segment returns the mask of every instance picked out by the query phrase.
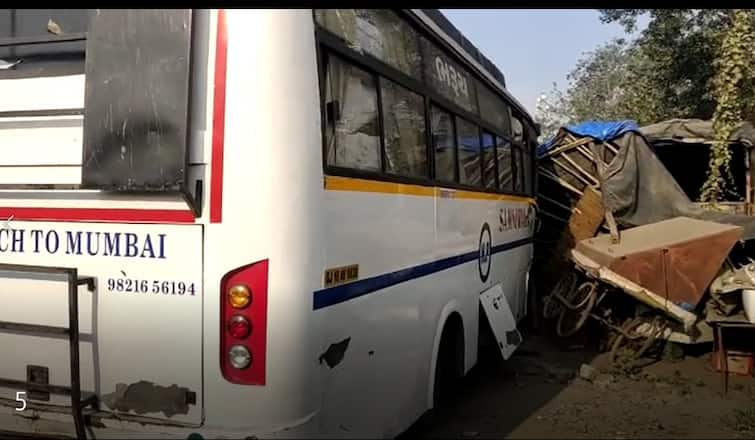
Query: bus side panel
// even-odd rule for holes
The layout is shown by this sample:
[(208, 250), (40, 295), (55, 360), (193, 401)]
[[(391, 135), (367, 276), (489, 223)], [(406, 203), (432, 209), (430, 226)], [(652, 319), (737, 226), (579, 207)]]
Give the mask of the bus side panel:
[[(206, 232), (206, 283), (204, 320), (205, 432), (223, 431), (252, 435), (297, 427), (313, 419), (317, 411), (319, 391), (316, 375), (319, 344), (311, 293), (321, 284), (323, 186), (321, 154), (321, 130), (312, 10), (266, 10), (230, 9), (226, 11), (228, 36), (223, 164), (222, 219), (208, 224)], [(266, 385), (242, 385), (231, 383), (222, 376), (220, 368), (220, 338), (220, 301), (226, 299), (226, 292), (220, 292), (220, 280), (228, 271), (265, 259), (269, 261), (267, 304)], [(290, 429), (285, 435), (295, 435)]]
[[(503, 251), (492, 260), (490, 274), (483, 283), (480, 274), (478, 254), (482, 224), (487, 223), (492, 230), (498, 231), (498, 209), (508, 206), (521, 206), (521, 203), (410, 195), (360, 192), (356, 184), (353, 191), (328, 191), (327, 254), (327, 268), (359, 264), (359, 280), (353, 283), (358, 286), (371, 283), (370, 278), (401, 277), (405, 281), (347, 301), (325, 305), (318, 313), (322, 314), (327, 342), (334, 343), (349, 340), (342, 362), (331, 368), (324, 369), (323, 429), (331, 435), (393, 436), (408, 428), (429, 406), (428, 396), (433, 360), (432, 354), (441, 312), (449, 303), (461, 314), (464, 326), (466, 371), (476, 363), (479, 293), (488, 286), (504, 280), (516, 294), (519, 249)], [(493, 246), (527, 236), (521, 230), (492, 233)], [(461, 263), (437, 271), (450, 257), (458, 257)]]
[[(414, 280), (318, 310), (326, 327), (324, 353), (333, 344), (350, 339), (342, 362), (331, 367), (323, 364), (323, 432), (332, 435), (366, 435), (381, 436), (401, 424), (403, 418), (416, 418), (421, 414), (417, 403), (425, 391), (424, 370), (431, 346), (421, 342), (433, 337), (427, 331), (432, 325), (427, 322), (433, 319), (430, 304), (438, 286)], [(434, 240), (434, 202), (432, 197), (343, 191), (328, 191), (326, 195), (327, 216), (326, 233), (327, 268), (358, 264), (360, 280), (414, 265), (431, 253)], [(355, 189), (359, 189), (359, 181), (354, 182)]]
[(494, 246), (530, 239), (530, 240), (516, 247), (500, 252), (494, 252), (492, 261), (491, 274), (492, 284), (501, 283), (504, 293), (514, 317), (519, 320), (524, 317), (527, 296), (526, 285), (527, 274), (533, 255), (533, 245), (532, 241), (535, 225), (534, 217), (535, 213), (534, 207), (528, 203), (507, 201), (497, 205), (496, 220), (491, 226)]

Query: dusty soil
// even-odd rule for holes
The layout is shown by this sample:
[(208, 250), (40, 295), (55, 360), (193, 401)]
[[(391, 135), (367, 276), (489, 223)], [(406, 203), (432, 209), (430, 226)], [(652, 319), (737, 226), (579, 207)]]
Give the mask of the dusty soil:
[[(682, 360), (661, 360), (633, 374), (612, 368), (607, 354), (578, 346), (568, 350), (563, 344), (555, 345), (549, 338), (525, 335), (525, 342), (513, 357), (505, 362), (493, 352), (486, 352), (476, 367), (466, 377), (460, 394), (449, 407), (440, 409), (432, 418), (417, 424), (407, 432), (408, 436), (426, 438), (728, 438), (755, 438), (755, 377), (730, 376), (728, 392), (724, 396), (721, 376), (711, 368), (710, 353), (685, 356)], [(595, 375), (589, 381), (580, 377), (579, 370), (583, 362), (595, 368)]]

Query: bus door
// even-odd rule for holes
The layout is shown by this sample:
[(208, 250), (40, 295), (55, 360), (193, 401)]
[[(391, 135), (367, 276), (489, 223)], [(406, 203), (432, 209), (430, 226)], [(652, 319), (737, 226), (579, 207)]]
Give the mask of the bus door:
[(0, 298), (0, 412), (14, 414), (10, 408), (38, 409), (71, 414), (79, 426), (85, 414), (98, 414), (104, 421), (114, 412), (120, 419), (195, 426), (202, 422), (202, 360), (203, 226), (195, 222), (199, 200), (193, 192), (202, 182), (189, 179), (190, 92), (201, 99), (203, 88), (192, 84), (190, 71), (206, 65), (191, 57), (203, 51), (191, 51), (192, 40), (210, 19), (189, 10), (140, 10), (0, 9)]

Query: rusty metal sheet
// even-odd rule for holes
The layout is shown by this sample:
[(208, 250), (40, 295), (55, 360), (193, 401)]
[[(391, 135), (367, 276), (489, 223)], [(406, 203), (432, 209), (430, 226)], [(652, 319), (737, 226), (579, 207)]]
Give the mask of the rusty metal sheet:
[(683, 217), (678, 217), (667, 220), (622, 231), (620, 243), (612, 244), (608, 233), (594, 238), (583, 240), (577, 243), (576, 249), (605, 267), (676, 304), (694, 308), (701, 299), (705, 291), (719, 271), (723, 262), (736, 241), (742, 237), (742, 227), (721, 224)]

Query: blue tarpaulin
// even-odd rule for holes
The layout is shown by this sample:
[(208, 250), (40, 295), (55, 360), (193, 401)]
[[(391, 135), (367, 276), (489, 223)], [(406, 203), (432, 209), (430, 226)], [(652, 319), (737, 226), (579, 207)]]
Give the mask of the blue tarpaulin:
[[(621, 121), (587, 121), (571, 126), (561, 127), (565, 130), (579, 137), (590, 137), (602, 141), (607, 141), (615, 138), (629, 131), (639, 132), (639, 126), (633, 120), (625, 120)], [(547, 142), (538, 146), (537, 151), (538, 157), (542, 157), (545, 153), (553, 147), (554, 137)]]

